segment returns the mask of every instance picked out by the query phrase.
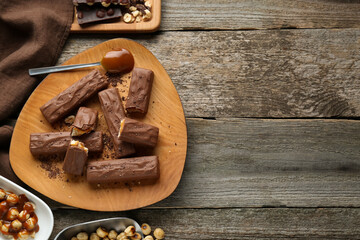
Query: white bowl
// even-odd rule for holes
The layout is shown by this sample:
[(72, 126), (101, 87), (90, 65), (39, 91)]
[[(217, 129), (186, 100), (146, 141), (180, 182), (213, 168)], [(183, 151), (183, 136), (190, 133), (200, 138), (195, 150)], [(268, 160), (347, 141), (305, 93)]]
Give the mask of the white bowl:
[[(34, 239), (30, 237), (27, 239), (36, 240), (45, 240), (49, 239), (53, 229), (54, 221), (53, 215), (51, 210), (46, 203), (36, 196), (30, 192), (9, 180), (1, 176), (0, 177), (0, 188), (2, 188), (6, 191), (10, 191), (18, 195), (21, 194), (25, 194), (29, 200), (34, 203), (36, 207), (35, 212), (38, 218), (39, 231), (35, 235)], [(0, 240), (9, 240), (9, 238), (0, 233)]]

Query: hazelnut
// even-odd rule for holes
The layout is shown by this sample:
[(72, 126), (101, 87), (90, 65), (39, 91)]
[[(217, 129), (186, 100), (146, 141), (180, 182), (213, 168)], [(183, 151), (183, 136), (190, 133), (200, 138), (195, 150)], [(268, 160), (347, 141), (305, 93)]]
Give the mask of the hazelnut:
[(23, 224), (25, 228), (29, 231), (32, 231), (34, 229), (37, 222), (38, 221), (34, 218), (32, 217), (28, 219), (23, 223), (25, 224)]
[(22, 222), (25, 222), (28, 218), (29, 220), (30, 215), (26, 210), (22, 210), (19, 214), (18, 219), (19, 220)]
[(109, 0), (101, 0), (101, 3), (103, 7), (109, 7), (111, 3), (111, 1)]
[(141, 229), (144, 235), (149, 235), (151, 232), (151, 228), (147, 223), (143, 223), (141, 226)]
[(136, 22), (139, 23), (137, 22), (141, 22), (141, 17), (139, 16), (136, 17)]
[(117, 236), (116, 240), (123, 240), (128, 239), (125, 233), (126, 232), (122, 232)]
[(132, 12), (137, 10), (138, 9), (134, 6), (130, 6), (132, 7), (129, 7), (129, 10)]
[(17, 209), (18, 208), (10, 208), (6, 215), (6, 220), (7, 220), (11, 221), (16, 219), (19, 215), (19, 213)]
[(92, 233), (90, 236), (90, 240), (100, 240), (100, 238), (96, 233)]
[(124, 13), (123, 19), (125, 23), (130, 23), (134, 21), (133, 18), (133, 16), (131, 14), (127, 13), (125, 15)]
[(17, 195), (12, 193), (8, 195), (7, 196), (6, 200), (10, 205), (14, 205), (18, 203), (19, 199)]
[(139, 233), (135, 233), (133, 237), (132, 235), (130, 238), (132, 240), (141, 240), (142, 238), (140, 234)]
[[(26, 229), (24, 229), (20, 231), (17, 235), (18, 235), (19, 239), (28, 239), (29, 233)], [(76, 238), (75, 240), (77, 240)]]
[(125, 231), (126, 236), (130, 236), (130, 237), (135, 235), (135, 232), (136, 230), (134, 226), (129, 226), (125, 229), (124, 233)]
[(108, 233), (106, 229), (102, 227), (99, 227), (96, 231), (97, 235), (101, 238), (103, 238), (109, 235), (108, 234)]
[(74, 237), (72, 237), (71, 240), (78, 240), (78, 238)]
[(153, 233), (155, 238), (157, 239), (161, 239), (160, 240), (164, 238), (165, 236), (165, 235), (164, 231), (160, 228), (156, 228), (154, 231), (154, 233)]
[(19, 232), (17, 231), (21, 230), (22, 226), (22, 223), (18, 220), (17, 219), (11, 222), (11, 227), (15, 232)]
[(117, 235), (118, 235), (116, 231), (115, 230), (111, 230), (108, 235), (109, 239), (116, 239)]
[(143, 4), (149, 9), (151, 9), (152, 5), (151, 5), (150, 1), (147, 1)]
[(137, 10), (133, 11), (132, 10), (132, 14), (135, 18), (136, 17), (138, 16), (140, 12)]
[(0, 190), (0, 200), (1, 200), (5, 199), (6, 195), (6, 194), (5, 190), (1, 189)]
[(81, 232), (76, 235), (76, 236), (78, 240), (88, 240), (88, 234), (85, 232)]
[(1, 232), (6, 233), (8, 233), (10, 228), (10, 224), (6, 223), (4, 224), (3, 224), (1, 228)]
[(35, 212), (34, 211), (36, 207), (35, 204), (31, 202), (25, 202), (23, 206), (23, 209), (27, 211), (29, 213)]
[(143, 20), (146, 21), (150, 20), (152, 18), (152, 14), (151, 14), (150, 10), (146, 9), (145, 12), (144, 17), (143, 15)]
[(75, 116), (73, 115), (69, 115), (71, 116), (66, 117), (64, 121), (66, 124), (73, 124), (74, 120), (75, 120)]
[(149, 235), (145, 237), (144, 240), (154, 240), (154, 238), (150, 235)]

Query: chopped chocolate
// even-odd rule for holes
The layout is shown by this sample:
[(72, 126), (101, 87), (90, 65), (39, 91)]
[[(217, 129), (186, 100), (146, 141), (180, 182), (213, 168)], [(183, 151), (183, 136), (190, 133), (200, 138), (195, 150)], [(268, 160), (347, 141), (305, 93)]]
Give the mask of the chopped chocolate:
[[(51, 132), (47, 133), (32, 133), (30, 136), (30, 150), (33, 155), (48, 155), (64, 153), (66, 152), (71, 140), (70, 132)], [(85, 135), (75, 139), (82, 141), (89, 150), (91, 152), (101, 152), (103, 148), (103, 142), (102, 140), (103, 136), (102, 132), (92, 132), (92, 133)]]
[(158, 179), (160, 175), (159, 166), (159, 161), (157, 156), (146, 156), (140, 157), (123, 159), (119, 159), (98, 161), (93, 161), (88, 163), (87, 170), (87, 181), (91, 183), (106, 183), (127, 182), (145, 180), (154, 180)]
[(58, 95), (43, 105), (40, 109), (42, 113), (48, 122), (52, 124), (64, 117), (81, 104), (99, 91), (107, 87), (108, 84), (107, 79), (99, 70), (94, 70), (66, 89)]
[(126, 117), (120, 97), (118, 92), (116, 88), (111, 88), (102, 91), (98, 93), (99, 98), (101, 106), (108, 128), (110, 134), (112, 138), (115, 152), (115, 157), (118, 158), (130, 155), (136, 152), (133, 144), (125, 142), (118, 139), (118, 135), (120, 127), (120, 121)]
[(71, 136), (80, 136), (86, 133), (88, 133), (96, 129), (98, 118), (98, 111), (94, 109), (84, 107), (80, 107), (77, 113), (74, 121), (72, 125)]
[(123, 141), (133, 143), (137, 145), (140, 145), (150, 147), (155, 147), (155, 144), (156, 146), (158, 140), (159, 128), (156, 127), (133, 119), (128, 118), (124, 118), (121, 122), (119, 134), (119, 139)]
[(134, 68), (132, 74), (132, 78), (130, 83), (129, 92), (126, 105), (126, 109), (128, 113), (138, 113), (143, 115), (147, 114), (150, 97), (154, 76), (154, 74), (152, 70), (145, 69), (141, 68)]
[(84, 145), (83, 143), (75, 140), (72, 140), (67, 150), (64, 161), (63, 166), (63, 168), (64, 172), (69, 174), (76, 175), (82, 175), (87, 159), (88, 155), (88, 150)]

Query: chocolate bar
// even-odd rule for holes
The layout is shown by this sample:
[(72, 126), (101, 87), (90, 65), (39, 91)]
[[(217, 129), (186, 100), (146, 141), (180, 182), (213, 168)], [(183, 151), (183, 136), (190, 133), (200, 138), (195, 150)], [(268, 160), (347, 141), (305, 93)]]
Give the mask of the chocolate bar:
[(126, 118), (121, 121), (119, 135), (118, 135), (120, 140), (127, 142), (133, 143), (137, 145), (140, 145), (150, 147), (155, 147), (155, 144), (156, 146), (158, 140), (159, 128), (156, 127), (133, 119), (127, 118)]
[(64, 159), (63, 168), (64, 172), (69, 174), (76, 175), (82, 175), (87, 159), (88, 154), (88, 150), (81, 141), (71, 140), (70, 144), (68, 148)]
[(88, 133), (94, 130), (95, 130), (97, 124), (98, 118), (98, 111), (94, 109), (84, 107), (80, 107), (77, 113), (74, 121), (72, 125), (71, 136), (80, 136), (86, 133)]
[(129, 93), (127, 98), (126, 109), (128, 113), (136, 113), (144, 115), (147, 113), (153, 81), (154, 75), (153, 71), (151, 70), (140, 68), (134, 68), (133, 70), (132, 77), (129, 89)]
[[(122, 15), (120, 7), (116, 6), (109, 6), (105, 5), (106, 3), (102, 5), (104, 6), (92, 6), (92, 7), (85, 5), (79, 5), (76, 7), (77, 17), (78, 24), (83, 25), (81, 24), (95, 23), (101, 21), (108, 21), (120, 18)], [(107, 7), (102, 7), (105, 6)]]
[(145, 180), (154, 180), (158, 179), (160, 175), (159, 166), (159, 161), (157, 156), (145, 156), (143, 157), (130, 158), (124, 159), (120, 159), (100, 161), (93, 161), (88, 163), (87, 170), (87, 181), (90, 183), (108, 183), (125, 182)]
[(99, 70), (94, 70), (66, 89), (58, 95), (43, 105), (40, 109), (42, 113), (49, 123), (53, 124), (54, 123), (71, 112), (73, 110), (96, 93), (101, 90), (107, 87), (108, 84), (107, 79)]
[[(69, 132), (50, 132), (48, 133), (32, 133), (30, 136), (30, 150), (33, 155), (47, 155), (65, 153), (72, 139)], [(89, 152), (102, 152), (103, 148), (102, 132), (96, 131), (98, 132), (93, 132), (80, 137), (74, 139), (82, 141), (89, 150)]]
[(108, 128), (109, 132), (112, 136), (115, 153), (115, 157), (118, 158), (130, 155), (136, 152), (133, 144), (122, 141), (118, 139), (118, 135), (120, 127), (120, 121), (126, 117), (120, 97), (118, 92), (116, 88), (111, 88), (102, 91), (98, 93), (99, 98), (101, 106)]

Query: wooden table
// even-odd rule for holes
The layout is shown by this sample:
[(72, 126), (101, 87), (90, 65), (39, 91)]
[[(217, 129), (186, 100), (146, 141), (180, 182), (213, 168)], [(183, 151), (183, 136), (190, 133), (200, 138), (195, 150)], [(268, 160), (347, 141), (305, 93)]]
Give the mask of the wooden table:
[(65, 209), (57, 203), (47, 200), (54, 210), (55, 224), (52, 238), (62, 229), (72, 224), (108, 217), (126, 216), (165, 230), (167, 239), (256, 239), (267, 238), (280, 239), (294, 238), (339, 239), (360, 238), (360, 17), (360, 1), (280, 0), (255, 1), (247, 0), (214, 1), (162, 0), (162, 23), (159, 31), (151, 34), (71, 34), (60, 59), (59, 64), (80, 52), (109, 39), (123, 37), (132, 39), (146, 46), (161, 62), (176, 86), (184, 107), (188, 130), (188, 149), (186, 163), (181, 182), (173, 194), (165, 200), (145, 208), (126, 212), (94, 212), (76, 209)]

